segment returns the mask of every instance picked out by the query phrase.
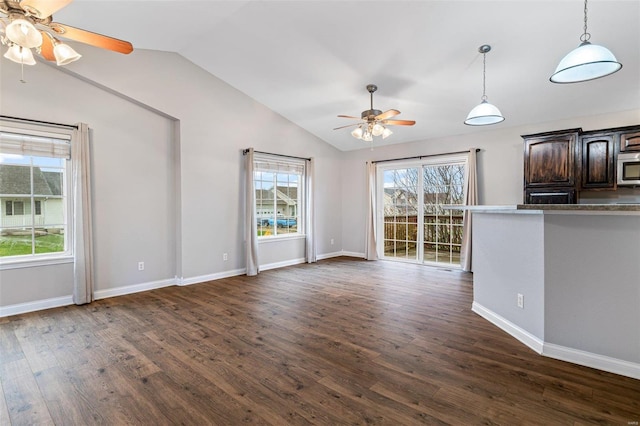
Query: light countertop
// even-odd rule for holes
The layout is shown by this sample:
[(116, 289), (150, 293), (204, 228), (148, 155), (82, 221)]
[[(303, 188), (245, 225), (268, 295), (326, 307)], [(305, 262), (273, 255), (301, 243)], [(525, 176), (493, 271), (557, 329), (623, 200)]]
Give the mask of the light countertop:
[(490, 205), (458, 206), (450, 205), (444, 206), (445, 209), (460, 210), (468, 210), (475, 213), (485, 213), (540, 214), (617, 214), (640, 215), (640, 204), (519, 204), (515, 205)]

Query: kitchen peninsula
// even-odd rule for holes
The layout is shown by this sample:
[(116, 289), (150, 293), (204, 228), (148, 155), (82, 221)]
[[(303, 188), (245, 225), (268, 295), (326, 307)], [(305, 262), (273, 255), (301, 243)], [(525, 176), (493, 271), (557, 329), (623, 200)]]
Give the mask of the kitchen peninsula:
[(508, 206), (470, 206), (466, 208), (473, 213), (473, 255), (474, 293), (473, 310), (542, 355), (640, 379), (640, 204), (604, 205), (527, 205)]

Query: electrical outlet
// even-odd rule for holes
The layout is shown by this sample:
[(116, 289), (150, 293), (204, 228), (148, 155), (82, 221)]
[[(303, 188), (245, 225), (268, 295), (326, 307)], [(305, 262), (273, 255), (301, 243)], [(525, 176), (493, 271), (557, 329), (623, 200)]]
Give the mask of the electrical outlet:
[(524, 307), (524, 298), (523, 294), (518, 293), (517, 296), (517, 305), (518, 307), (523, 309)]
[(139, 271), (143, 271), (145, 268), (144, 262), (140, 261), (139, 263), (138, 261), (138, 269)]
[(227, 253), (223, 253), (223, 261), (227, 261), (228, 259), (228, 255)]
[(334, 245), (334, 241), (333, 237), (330, 241), (330, 244), (333, 245)]

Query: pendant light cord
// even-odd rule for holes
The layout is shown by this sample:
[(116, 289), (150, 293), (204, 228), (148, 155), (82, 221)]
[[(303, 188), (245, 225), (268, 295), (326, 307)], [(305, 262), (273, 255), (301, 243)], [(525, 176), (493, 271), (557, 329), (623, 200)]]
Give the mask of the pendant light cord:
[(580, 39), (582, 43), (586, 43), (590, 39), (590, 35), (587, 31), (587, 14), (588, 10), (587, 5), (587, 0), (585, 0), (584, 7), (584, 33), (581, 35)]
[(486, 52), (483, 52), (483, 94), (481, 99), (482, 101), (486, 101), (487, 100), (486, 91)]

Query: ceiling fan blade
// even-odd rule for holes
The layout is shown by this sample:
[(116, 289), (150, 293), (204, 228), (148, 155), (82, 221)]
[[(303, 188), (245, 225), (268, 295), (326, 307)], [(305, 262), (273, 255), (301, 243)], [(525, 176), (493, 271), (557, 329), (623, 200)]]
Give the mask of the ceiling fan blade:
[(345, 115), (338, 115), (338, 117), (343, 118), (360, 119), (361, 119), (361, 117), (357, 117)]
[(23, 0), (19, 3), (21, 8), (30, 14), (34, 15), (38, 18), (41, 19), (47, 18), (73, 1), (74, 0)]
[(385, 120), (384, 123), (386, 125), (400, 125), (411, 126), (415, 124), (416, 122), (413, 120)]
[(384, 120), (388, 118), (390, 118), (399, 114), (400, 114), (400, 111), (394, 109), (390, 109), (376, 116), (375, 115), (375, 120)]
[(62, 37), (87, 44), (125, 54), (127, 54), (133, 51), (133, 47), (131, 43), (123, 40), (121, 40), (85, 30), (79, 29), (68, 25), (57, 23), (52, 23), (48, 25), (56, 34)]
[(335, 128), (332, 130), (336, 130), (345, 128), (355, 126), (362, 124), (363, 123), (355, 123), (353, 124), (347, 125)]
[(53, 44), (51, 40), (48, 35), (44, 31), (40, 31), (43, 37), (43, 41), (40, 49), (41, 49), (40, 53), (46, 60), (51, 61), (56, 61), (53, 51)]

